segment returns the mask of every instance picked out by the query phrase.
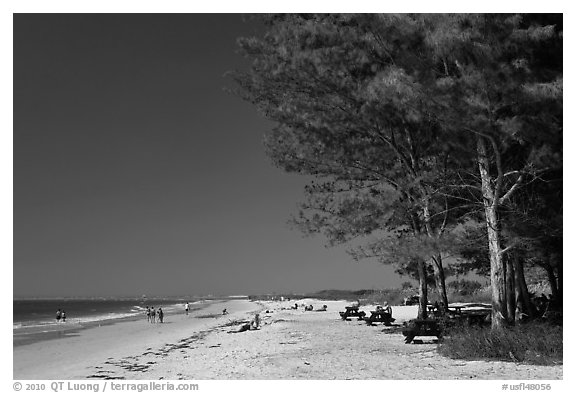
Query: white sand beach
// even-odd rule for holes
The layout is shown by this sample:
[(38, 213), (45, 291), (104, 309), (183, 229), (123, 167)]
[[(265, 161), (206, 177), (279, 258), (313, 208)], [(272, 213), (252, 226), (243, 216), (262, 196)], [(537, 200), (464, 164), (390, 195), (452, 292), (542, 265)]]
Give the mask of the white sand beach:
[[(419, 344), (405, 344), (402, 335), (394, 327), (368, 326), (361, 320), (342, 321), (338, 314), (348, 303), (344, 301), (323, 301), (304, 298), (297, 303), (313, 304), (315, 310), (326, 304), (329, 309), (325, 312), (295, 310), (289, 309), (295, 302), (251, 302), (247, 300), (236, 300), (212, 305), (189, 315), (180, 314), (167, 316), (165, 324), (148, 324), (145, 319), (125, 322), (82, 330), (75, 336), (14, 347), (14, 379), (125, 379), (168, 380), (189, 379), (244, 380), (281, 379), (329, 380), (360, 379), (422, 380), (427, 379), (450, 380), (491, 379), (546, 380), (562, 379), (563, 366), (537, 366), (506, 362), (469, 361), (455, 360), (439, 356), (431, 339)], [(262, 319), (261, 329), (234, 334), (228, 333), (239, 328), (232, 323), (251, 318), (255, 312), (260, 312)], [(400, 306), (392, 308), (397, 325), (416, 316), (417, 306)], [(229, 310), (229, 315), (218, 315), (225, 306)], [(362, 307), (367, 312), (374, 308)]]

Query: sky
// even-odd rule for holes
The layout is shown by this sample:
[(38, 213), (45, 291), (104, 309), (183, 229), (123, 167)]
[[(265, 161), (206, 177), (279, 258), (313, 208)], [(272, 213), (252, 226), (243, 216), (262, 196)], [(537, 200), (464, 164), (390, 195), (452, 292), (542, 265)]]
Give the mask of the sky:
[(227, 295), (293, 292), (300, 293), (326, 289), (363, 289), (397, 286), (408, 279), (397, 277), (393, 268), (368, 260), (355, 263), (343, 248), (327, 248), (324, 237), (305, 237), (286, 223), (303, 199), (303, 188), (309, 178), (283, 172), (266, 157), (262, 143), (263, 134), (273, 126), (250, 105), (223, 89), (234, 85), (224, 74), (234, 69), (245, 70), (248, 63), (236, 52), (236, 38), (261, 33), (261, 26), (236, 14), (14, 14), (13, 47), (13, 297)]

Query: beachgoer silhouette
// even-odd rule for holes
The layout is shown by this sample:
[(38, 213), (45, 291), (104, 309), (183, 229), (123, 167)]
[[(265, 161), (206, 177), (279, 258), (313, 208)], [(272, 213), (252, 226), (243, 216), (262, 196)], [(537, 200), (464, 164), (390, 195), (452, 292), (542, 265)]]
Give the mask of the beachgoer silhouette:
[(256, 330), (259, 329), (260, 325), (260, 317), (259, 313), (256, 313), (255, 316), (250, 325), (250, 329), (252, 330)]
[(151, 322), (151, 311), (149, 306), (148, 305), (146, 309), (147, 321), (150, 322)]
[(225, 309), (227, 308), (223, 309), (222, 313), (224, 314), (222, 315), (227, 315), (228, 313), (227, 309)]
[(163, 318), (164, 314), (162, 308), (160, 307), (157, 312), (158, 314), (159, 322), (162, 323), (163, 323)]
[(63, 309), (61, 315), (62, 322), (66, 322), (66, 313)]
[(156, 315), (156, 313), (154, 307), (151, 307), (150, 313), (151, 317), (151, 323), (155, 323)]
[(389, 306), (387, 301), (386, 300), (383, 304), (383, 306), (382, 310), (387, 313), (391, 315), (390, 316), (392, 315), (392, 308)]
[(260, 317), (258, 313), (257, 313), (252, 321), (248, 323), (243, 324), (237, 331), (230, 331), (227, 333), (238, 333), (250, 330), (258, 330), (260, 326)]
[(59, 322), (60, 322), (61, 316), (61, 309), (58, 309), (56, 313), (56, 321)]
[(189, 312), (189, 303), (187, 302), (185, 306), (185, 312), (187, 316)]

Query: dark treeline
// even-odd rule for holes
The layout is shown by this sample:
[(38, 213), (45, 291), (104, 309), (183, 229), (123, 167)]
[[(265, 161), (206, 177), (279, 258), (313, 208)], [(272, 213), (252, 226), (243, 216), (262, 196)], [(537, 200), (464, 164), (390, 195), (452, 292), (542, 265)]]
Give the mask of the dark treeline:
[[(265, 135), (265, 147), (273, 162), (283, 170), (315, 176), (307, 187), (301, 211), (291, 222), (307, 234), (323, 233), (331, 244), (348, 244), (350, 254), (356, 259), (373, 257), (396, 266), (398, 272), (418, 279), (420, 298), (419, 317), (425, 318), (428, 288), (432, 284), (444, 310), (448, 304), (445, 281), (449, 270), (459, 273), (470, 271), (489, 275), (492, 292), (492, 328), (497, 329), (537, 315), (527, 290), (525, 271), (538, 268), (547, 273), (555, 304), (562, 303), (562, 14), (449, 14), (357, 14), (284, 14), (257, 17), (267, 30), (263, 36), (239, 39), (240, 51), (250, 60), (250, 71), (233, 73), (238, 95), (255, 105), (276, 126)], [(446, 257), (460, 261), (447, 269)]]

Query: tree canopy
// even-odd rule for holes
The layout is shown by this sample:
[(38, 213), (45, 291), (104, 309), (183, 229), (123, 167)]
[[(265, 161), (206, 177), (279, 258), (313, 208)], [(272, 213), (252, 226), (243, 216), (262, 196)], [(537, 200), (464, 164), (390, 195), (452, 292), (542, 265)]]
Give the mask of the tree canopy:
[[(307, 186), (301, 214), (293, 221), (307, 233), (324, 233), (332, 243), (353, 243), (360, 238), (366, 242), (352, 251), (355, 256), (379, 256), (384, 262), (394, 260), (404, 268), (417, 262), (420, 275), (426, 275), (425, 261), (432, 260), (436, 275), (443, 281), (442, 252), (457, 250), (453, 243), (464, 236), (461, 228), (474, 221), (485, 223), (495, 310), (506, 317), (507, 311), (498, 309), (504, 296), (502, 254), (516, 246), (502, 234), (502, 205), (517, 205), (523, 194), (518, 191), (542, 180), (547, 174), (562, 167), (562, 15), (414, 14), (391, 15), (387, 14), (287, 14), (263, 16), (267, 29), (265, 36), (239, 39), (240, 51), (252, 62), (249, 72), (232, 74), (239, 87), (237, 92), (277, 125), (265, 135), (265, 148), (275, 164), (285, 170), (315, 176), (316, 180)], [(426, 277), (421, 277), (421, 290), (425, 290)]]

